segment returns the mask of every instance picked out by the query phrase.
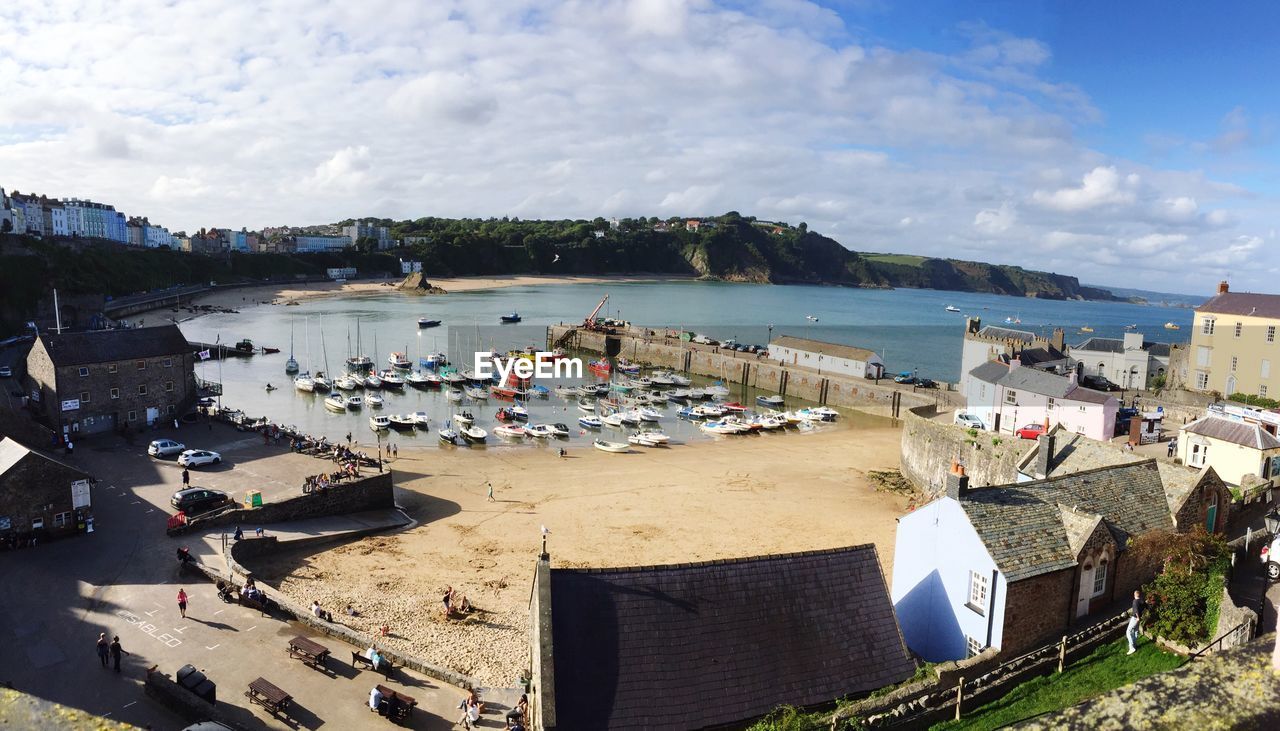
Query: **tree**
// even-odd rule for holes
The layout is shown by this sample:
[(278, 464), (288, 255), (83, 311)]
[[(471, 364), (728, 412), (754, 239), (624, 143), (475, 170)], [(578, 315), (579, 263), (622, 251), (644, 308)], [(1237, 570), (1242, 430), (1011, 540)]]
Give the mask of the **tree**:
[(369, 253), (375, 251), (378, 244), (378, 239), (375, 237), (367, 236), (363, 236), (358, 238), (355, 244), (355, 248), (362, 253)]
[(798, 231), (802, 234), (806, 234), (808, 230), (807, 222), (801, 222), (798, 227)]

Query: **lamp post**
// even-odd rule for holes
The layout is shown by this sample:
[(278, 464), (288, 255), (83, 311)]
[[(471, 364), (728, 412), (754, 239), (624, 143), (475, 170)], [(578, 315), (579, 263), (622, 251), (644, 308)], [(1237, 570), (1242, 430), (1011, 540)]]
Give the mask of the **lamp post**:
[(771, 344), (772, 336), (772, 331), (775, 325), (771, 324), (767, 324), (768, 332), (766, 343), (766, 348), (770, 342)]
[(1273, 506), (1271, 510), (1263, 518), (1264, 524), (1269, 535), (1276, 536), (1280, 531), (1280, 510)]
[(381, 432), (376, 430), (375, 431), (377, 442), (377, 456), (379, 473), (383, 473), (381, 446)]

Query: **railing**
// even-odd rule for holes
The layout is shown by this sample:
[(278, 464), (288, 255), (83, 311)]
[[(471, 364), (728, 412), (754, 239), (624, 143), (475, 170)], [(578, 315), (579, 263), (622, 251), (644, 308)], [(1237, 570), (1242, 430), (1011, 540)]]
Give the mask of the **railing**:
[[(1192, 662), (1207, 654), (1215, 647), (1222, 649), (1222, 644), (1226, 639), (1236, 637), (1243, 631), (1248, 634), (1252, 634), (1252, 628), (1253, 622), (1250, 620), (1245, 620), (1220, 636), (1193, 654), (1188, 658), (1188, 662)], [(1241, 644), (1238, 640), (1228, 647), (1233, 647)]]

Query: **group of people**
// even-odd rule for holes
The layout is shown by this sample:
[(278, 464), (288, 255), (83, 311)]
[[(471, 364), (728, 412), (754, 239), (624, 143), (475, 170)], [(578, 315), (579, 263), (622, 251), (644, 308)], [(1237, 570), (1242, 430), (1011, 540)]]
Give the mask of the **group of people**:
[[(477, 726), (481, 715), (485, 710), (485, 704), (480, 701), (477, 691), (472, 688), (469, 693), (460, 703), (458, 708), (461, 712), (461, 716), (458, 722), (464, 729), (470, 729)], [(522, 694), (515, 707), (507, 711), (505, 730), (510, 731), (524, 731), (527, 726), (528, 700), (527, 694)]]
[(459, 593), (450, 586), (447, 586), (442, 599), (444, 617), (447, 619), (455, 615), (465, 615), (474, 611), (474, 607), (469, 601), (466, 596)]
[(331, 612), (324, 610), (318, 602), (319, 601), (313, 601), (310, 611), (317, 618), (329, 622), (333, 621)]
[(114, 669), (117, 673), (121, 672), (121, 656), (131, 654), (123, 650), (118, 635), (108, 641), (105, 633), (100, 633), (97, 643), (96, 651), (104, 669), (108, 667), (109, 658), (114, 664)]
[(368, 701), (370, 710), (375, 711), (381, 715), (392, 719), (397, 718), (403, 713), (404, 703), (395, 694), (388, 696), (383, 694), (379, 688), (376, 686), (371, 690)]
[(345, 479), (359, 476), (358, 472), (353, 462), (346, 465), (346, 471), (340, 471), (332, 473), (308, 476), (304, 478), (304, 492), (327, 489), (333, 485)]

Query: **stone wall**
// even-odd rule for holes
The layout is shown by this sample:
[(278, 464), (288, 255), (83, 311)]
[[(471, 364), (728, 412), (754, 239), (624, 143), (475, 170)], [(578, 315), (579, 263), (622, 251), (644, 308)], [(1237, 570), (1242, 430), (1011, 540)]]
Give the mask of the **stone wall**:
[(531, 660), (530, 681), (528, 693), (531, 731), (553, 731), (557, 726), (556, 717), (552, 625), (552, 615), (549, 558), (544, 554), (537, 563), (530, 599), (530, 632)]
[(929, 499), (941, 494), (952, 459), (959, 460), (964, 466), (972, 488), (1013, 483), (1017, 477), (1017, 464), (1035, 442), (978, 430), (975, 437), (964, 427), (932, 420), (936, 411), (932, 406), (904, 410), (900, 449), (902, 474)]
[(210, 516), (193, 519), (190, 524), (192, 529), (237, 525), (252, 533), (253, 527), (265, 524), (292, 521), (395, 507), (392, 474), (390, 470), (370, 476), (311, 494), (304, 494), (278, 502), (268, 503), (258, 508), (238, 508)]
[(1010, 583), (1006, 599), (1001, 651), (1009, 655), (1015, 655), (1052, 641), (1065, 633), (1074, 615), (1077, 578), (1077, 568), (1070, 568)]
[[(36, 536), (37, 540), (74, 534), (79, 530), (72, 505), (71, 485), (74, 481), (91, 478), (88, 474), (69, 466), (32, 452), (0, 476), (0, 517), (7, 518), (10, 529), (0, 529), (0, 540), (6, 540), (15, 535), (20, 537), (31, 534), (33, 519), (43, 520), (43, 531)], [(54, 526), (54, 516), (72, 512), (73, 518), (62, 526)]]

